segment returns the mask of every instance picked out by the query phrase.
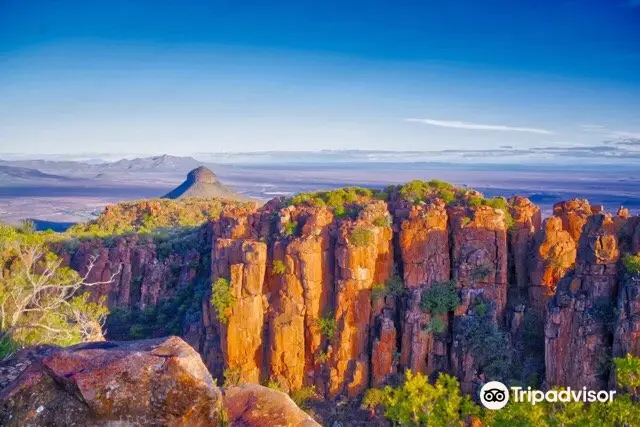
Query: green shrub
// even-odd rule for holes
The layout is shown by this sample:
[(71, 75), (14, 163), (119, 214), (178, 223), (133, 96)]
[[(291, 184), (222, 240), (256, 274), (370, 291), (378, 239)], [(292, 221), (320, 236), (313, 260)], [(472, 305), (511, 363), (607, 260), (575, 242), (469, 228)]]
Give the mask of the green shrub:
[(358, 247), (362, 247), (367, 246), (373, 242), (374, 237), (374, 233), (370, 230), (364, 227), (360, 226), (356, 226), (351, 232), (349, 238), (350, 242), (354, 245)]
[(483, 199), (484, 198), (475, 196), (470, 198), (469, 197), (468, 205), (472, 207), (478, 207), (482, 205), (483, 203)]
[(328, 313), (328, 314), (317, 320), (317, 325), (320, 329), (322, 336), (323, 336), (329, 339), (333, 339), (337, 328), (337, 322), (334, 317), (332, 312)]
[(388, 291), (386, 285), (383, 283), (377, 283), (372, 286), (372, 293), (371, 295), (372, 301), (377, 301), (387, 296)]
[(215, 310), (217, 318), (221, 324), (227, 324), (231, 308), (235, 301), (235, 297), (233, 296), (231, 286), (229, 280), (221, 277), (216, 280), (212, 283), (212, 295), (210, 301), (211, 304)]
[(365, 391), (362, 401), (362, 406), (367, 409), (374, 411), (376, 408), (384, 406), (386, 399), (386, 392), (382, 389), (375, 388), (371, 388)]
[(325, 351), (321, 351), (317, 354), (316, 359), (316, 361), (320, 363), (325, 363), (328, 359), (328, 353)]
[(447, 374), (440, 373), (434, 385), (430, 384), (428, 377), (420, 373), (414, 374), (409, 370), (405, 373), (406, 378), (404, 384), (396, 388), (388, 386), (384, 388), (384, 397), (376, 393), (371, 396), (372, 404), (380, 401), (385, 410), (385, 416), (396, 425), (409, 426), (457, 426), (464, 425), (467, 416), (480, 414), (479, 408), (473, 404), (469, 396), (463, 396), (460, 391), (458, 380), (454, 377)]
[(487, 312), (487, 308), (486, 304), (482, 301), (478, 302), (480, 303), (477, 303), (474, 309), (475, 313), (479, 316), (485, 316), (485, 315)]
[(316, 390), (314, 386), (306, 386), (292, 392), (290, 396), (292, 400), (296, 403), (296, 405), (302, 409), (308, 409), (309, 405), (308, 406), (309, 400), (316, 398), (317, 396)]
[(462, 224), (462, 228), (463, 227), (467, 226), (472, 221), (470, 217), (466, 216), (462, 219), (461, 226)]
[(265, 386), (271, 389), (279, 391), (283, 391), (283, 390), (278, 382), (272, 379), (270, 379)]
[(445, 332), (446, 330), (446, 325), (444, 321), (439, 316), (435, 315), (437, 316), (432, 317), (429, 323), (425, 328), (426, 331), (440, 334)]
[(282, 260), (274, 260), (272, 264), (272, 268), (273, 274), (278, 275), (282, 275), (286, 273), (287, 269), (286, 265), (285, 264)]
[(446, 282), (434, 283), (430, 288), (423, 291), (421, 298), (420, 306), (423, 311), (435, 315), (444, 314), (454, 310), (460, 303), (460, 298), (454, 281), (451, 280)]
[(387, 227), (391, 225), (390, 221), (388, 217), (384, 215), (383, 215), (376, 217), (373, 222), (374, 225), (380, 227)]
[(631, 394), (636, 396), (640, 394), (640, 357), (635, 357), (628, 353), (624, 358), (614, 358), (613, 360), (616, 370), (616, 379), (618, 386), (626, 390)]
[(298, 225), (297, 222), (292, 220), (293, 221), (290, 221), (284, 226), (283, 233), (286, 236), (292, 236), (297, 234)]
[(240, 385), (242, 381), (242, 374), (240, 369), (236, 368), (225, 368), (223, 372), (224, 380), (223, 387), (232, 387)]
[(10, 338), (12, 337), (4, 336), (0, 340), (0, 362), (6, 358), (11, 355), (21, 347)]
[(626, 271), (633, 275), (640, 275), (640, 253), (634, 255), (628, 254), (624, 256), (622, 261), (624, 267)]
[(372, 288), (372, 300), (376, 301), (387, 296), (402, 296), (406, 290), (402, 279), (397, 275), (391, 276), (383, 285), (382, 283), (374, 284)]

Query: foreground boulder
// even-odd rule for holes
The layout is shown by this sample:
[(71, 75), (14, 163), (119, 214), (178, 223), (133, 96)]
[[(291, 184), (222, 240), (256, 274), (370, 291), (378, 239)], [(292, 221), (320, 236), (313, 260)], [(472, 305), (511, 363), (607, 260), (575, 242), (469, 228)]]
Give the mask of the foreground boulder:
[(157, 339), (127, 342), (105, 342), (82, 344), (67, 348), (45, 347), (26, 349), (0, 365), (0, 425), (17, 426), (120, 425), (204, 426), (235, 425), (249, 426), (265, 424), (291, 426), (317, 424), (294, 404), (285, 394), (259, 386), (234, 387), (229, 389), (218, 388), (199, 356), (190, 346), (176, 336)]

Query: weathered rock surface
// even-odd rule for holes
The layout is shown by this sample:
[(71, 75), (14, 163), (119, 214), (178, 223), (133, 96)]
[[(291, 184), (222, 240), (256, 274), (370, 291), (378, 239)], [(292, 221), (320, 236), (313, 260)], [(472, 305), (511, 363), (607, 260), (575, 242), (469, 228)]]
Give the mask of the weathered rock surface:
[(372, 310), (371, 297), (374, 284), (383, 283), (389, 278), (393, 270), (392, 231), (388, 226), (377, 226), (372, 224), (373, 218), (388, 216), (386, 202), (371, 202), (359, 215), (356, 221), (343, 221), (340, 227), (336, 244), (335, 303), (335, 316), (336, 328), (332, 342), (332, 348), (330, 356), (329, 396), (333, 397), (343, 394), (354, 396), (361, 394), (369, 386), (370, 360), (369, 350), (371, 314)]
[(607, 386), (609, 367), (604, 363), (611, 352), (614, 322), (613, 303), (618, 295), (617, 266), (619, 251), (615, 226), (611, 215), (597, 214), (588, 218), (579, 241), (578, 254), (575, 271), (562, 279), (558, 285), (558, 289), (551, 303), (545, 329), (545, 351), (546, 379), (549, 384), (577, 388), (585, 386), (592, 389), (600, 389)]
[(553, 216), (545, 220), (542, 231), (537, 234), (534, 250), (530, 265), (530, 273), (529, 302), (532, 308), (542, 318), (546, 315), (548, 301), (555, 295), (558, 283), (575, 264), (577, 252), (577, 244), (569, 232), (563, 229), (561, 218)]
[[(425, 372), (430, 373), (436, 370), (445, 370), (447, 366), (447, 354), (448, 340), (443, 336), (426, 330), (432, 317), (420, 308), (421, 293), (435, 283), (444, 282), (450, 279), (450, 257), (448, 227), (448, 216), (443, 201), (437, 201), (430, 205), (415, 207), (411, 210), (407, 219), (401, 222), (400, 240), (405, 284), (410, 294), (402, 325), (402, 338), (400, 360), (401, 366), (417, 372)], [(447, 317), (443, 316), (443, 323), (447, 324)]]
[(2, 368), (13, 366), (28, 366), (20, 375), (0, 391), (0, 424), (10, 426), (135, 425), (198, 426), (219, 426), (226, 420), (233, 425), (258, 426), (266, 424), (284, 426), (311, 426), (317, 424), (294, 404), (287, 395), (259, 386), (236, 387), (228, 389), (218, 388), (197, 352), (176, 336), (166, 338), (129, 342), (107, 342), (83, 344), (67, 348), (45, 347), (24, 350), (11, 359), (2, 363)]

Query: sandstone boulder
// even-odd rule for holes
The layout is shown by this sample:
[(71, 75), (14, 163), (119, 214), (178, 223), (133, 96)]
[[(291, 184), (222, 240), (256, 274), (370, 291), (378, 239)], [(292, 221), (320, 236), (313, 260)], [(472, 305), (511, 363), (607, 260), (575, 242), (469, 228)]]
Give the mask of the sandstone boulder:
[(282, 393), (259, 386), (238, 387), (229, 389), (218, 389), (197, 352), (176, 336), (167, 338), (129, 342), (106, 342), (82, 344), (66, 348), (46, 347), (23, 351), (14, 357), (2, 363), (0, 372), (5, 372), (10, 367), (27, 367), (0, 391), (0, 424), (10, 426), (66, 426), (77, 425), (98, 426), (115, 425), (202, 426), (219, 426), (228, 421), (231, 425), (260, 426), (266, 423), (279, 426), (311, 426), (317, 424)]

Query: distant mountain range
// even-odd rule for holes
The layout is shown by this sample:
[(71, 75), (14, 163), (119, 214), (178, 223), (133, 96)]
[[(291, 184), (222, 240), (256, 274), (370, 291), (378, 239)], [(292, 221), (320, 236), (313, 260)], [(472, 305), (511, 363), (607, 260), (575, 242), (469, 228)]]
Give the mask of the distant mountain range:
[(102, 178), (116, 174), (122, 174), (140, 172), (156, 172), (185, 174), (189, 171), (203, 164), (203, 163), (191, 157), (182, 157), (165, 155), (151, 157), (119, 160), (115, 162), (109, 162), (94, 164), (84, 162), (70, 161), (35, 160), (0, 160), (0, 166), (24, 168), (38, 171), (44, 173), (65, 176), (79, 176), (87, 178)]

